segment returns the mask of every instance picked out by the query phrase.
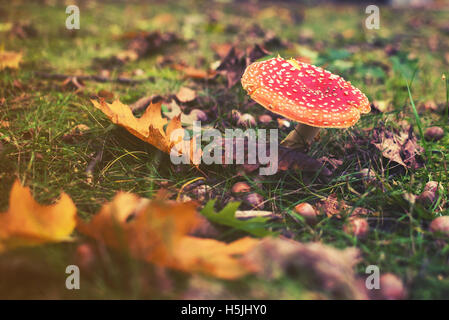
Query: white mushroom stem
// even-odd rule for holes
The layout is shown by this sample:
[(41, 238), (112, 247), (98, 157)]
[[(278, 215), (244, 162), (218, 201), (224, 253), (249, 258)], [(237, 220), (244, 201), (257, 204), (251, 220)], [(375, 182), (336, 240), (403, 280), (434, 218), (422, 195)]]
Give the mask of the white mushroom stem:
[(287, 135), (287, 136), (281, 143), (282, 146), (293, 148), (305, 147), (311, 143), (318, 133), (320, 129), (319, 127), (315, 127), (300, 123)]

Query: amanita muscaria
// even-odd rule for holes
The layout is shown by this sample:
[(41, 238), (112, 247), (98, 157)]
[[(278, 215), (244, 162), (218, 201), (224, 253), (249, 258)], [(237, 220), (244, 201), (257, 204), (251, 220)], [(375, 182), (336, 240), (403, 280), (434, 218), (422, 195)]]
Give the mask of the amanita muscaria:
[(243, 87), (254, 100), (269, 110), (299, 123), (281, 144), (290, 147), (301, 146), (310, 142), (316, 135), (320, 128), (346, 128), (355, 124), (359, 120), (361, 113), (370, 113), (370, 104), (366, 96), (349, 82), (341, 77), (319, 67), (298, 61), (294, 59), (287, 60), (279, 57), (253, 63), (247, 67), (241, 81)]

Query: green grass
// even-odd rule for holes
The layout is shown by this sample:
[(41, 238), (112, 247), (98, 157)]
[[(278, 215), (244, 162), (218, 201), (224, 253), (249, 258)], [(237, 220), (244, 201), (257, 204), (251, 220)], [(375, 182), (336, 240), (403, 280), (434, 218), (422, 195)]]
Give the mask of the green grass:
[[(39, 201), (47, 203), (58, 196), (62, 189), (69, 194), (83, 217), (89, 217), (118, 191), (125, 190), (149, 198), (163, 185), (176, 193), (183, 184), (203, 175), (187, 165), (180, 168), (168, 165), (167, 156), (115, 126), (89, 102), (90, 96), (101, 90), (111, 91), (125, 103), (131, 103), (148, 94), (173, 95), (183, 85), (194, 87), (201, 99), (198, 109), (217, 108), (217, 114), (209, 123), (224, 132), (231, 109), (242, 109), (255, 115), (263, 114), (264, 109), (257, 105), (245, 106), (250, 100), (239, 85), (226, 90), (224, 80), (196, 83), (183, 79), (177, 71), (156, 65), (157, 56), (165, 55), (205, 69), (216, 60), (210, 44), (233, 42), (244, 48), (263, 39), (227, 30), (228, 25), (236, 25), (241, 31), (257, 22), (265, 30), (271, 29), (281, 38), (296, 44), (291, 48), (271, 48), (274, 54), (295, 56), (307, 49), (313, 62), (341, 75), (365, 92), (370, 100), (388, 101), (392, 108), (387, 113), (366, 115), (354, 128), (346, 130), (329, 129), (321, 133), (320, 141), (312, 146), (309, 154), (316, 158), (332, 155), (343, 159), (343, 163), (327, 182), (301, 172), (291, 171), (264, 178), (253, 175), (239, 175), (236, 166), (207, 168), (207, 184), (213, 187), (218, 207), (222, 208), (233, 184), (238, 181), (246, 181), (266, 199), (265, 208), (283, 214), (283, 222), (267, 222), (267, 229), (274, 226), (284, 234), (302, 242), (319, 241), (340, 248), (355, 246), (362, 251), (363, 260), (356, 269), (362, 276), (367, 265), (377, 264), (383, 272), (393, 272), (405, 280), (410, 298), (449, 298), (448, 246), (441, 248), (427, 230), (432, 217), (449, 214), (447, 203), (448, 177), (447, 170), (449, 135), (437, 142), (419, 141), (426, 148), (424, 168), (400, 173), (389, 168), (378, 152), (367, 161), (362, 155), (368, 147), (361, 145), (355, 154), (347, 155), (343, 146), (357, 136), (370, 138), (370, 129), (382, 122), (395, 129), (401, 120), (410, 123), (421, 138), (427, 126), (447, 127), (447, 115), (421, 111), (420, 106), (428, 99), (447, 106), (447, 82), (441, 80), (442, 73), (448, 71), (448, 62), (444, 59), (449, 36), (438, 28), (449, 18), (449, 10), (404, 11), (402, 16), (388, 7), (382, 8), (381, 30), (363, 30), (364, 8), (326, 5), (305, 7), (305, 19), (301, 24), (270, 17), (262, 19), (235, 4), (218, 3), (214, 11), (203, 1), (181, 1), (171, 4), (158, 4), (91, 2), (81, 7), (81, 30), (72, 33), (64, 28), (65, 8), (60, 2), (53, 6), (14, 2), (0, 5), (0, 22), (31, 22), (38, 32), (37, 38), (18, 39), (0, 32), (0, 42), (6, 50), (24, 51), (24, 61), (19, 70), (0, 71), (0, 97), (6, 100), (0, 107), (0, 120), (9, 121), (10, 127), (0, 127), (0, 140), (3, 146), (0, 156), (0, 208), (7, 209), (10, 186), (16, 178), (29, 185)], [(175, 274), (176, 285), (165, 293), (150, 288), (157, 280), (151, 267), (113, 253), (103, 253), (99, 274), (90, 277), (81, 293), (53, 292), (57, 297), (141, 298), (145, 297), (178, 298), (192, 285), (205, 286), (214, 294), (241, 298), (258, 297), (253, 293), (259, 289), (263, 298), (302, 298), (305, 292), (301, 284), (293, 285), (287, 276), (275, 283), (258, 279), (250, 279), (229, 283), (207, 278), (199, 279)], [(113, 76), (124, 74), (130, 77), (136, 68), (144, 71), (143, 77), (154, 77), (155, 81), (132, 86), (109, 83), (86, 82), (86, 89), (80, 94), (61, 86), (59, 81), (41, 79), (33, 72), (38, 71), (72, 74), (96, 74), (100, 66), (93, 64), (94, 58), (107, 58), (123, 49), (125, 42), (117, 39), (119, 34), (138, 29), (176, 32), (187, 41), (166, 48), (160, 53), (124, 65), (112, 71)], [(369, 217), (371, 231), (366, 239), (358, 240), (341, 231), (344, 221), (322, 217), (316, 226), (311, 227), (294, 215), (293, 208), (301, 202), (315, 203), (333, 193), (351, 205), (369, 209), (376, 214)], [(75, 244), (14, 252), (0, 258), (3, 265), (11, 255), (19, 259), (22, 253), (42, 258), (56, 270), (60, 270), (72, 256)], [(429, 180), (440, 181), (444, 190), (437, 204), (430, 208), (410, 204), (402, 198), (405, 193), (419, 194)], [(357, 173), (364, 168), (375, 168), (376, 178), (385, 190), (373, 185), (364, 187)], [(77, 124), (87, 125), (90, 129), (74, 143), (62, 139)], [(95, 168), (92, 183), (87, 182), (85, 169), (98, 151), (104, 152), (102, 159)], [(169, 12), (174, 18), (172, 23), (159, 25), (153, 17)], [(439, 40), (438, 50), (432, 51), (422, 42), (435, 34)], [(398, 52), (390, 57), (385, 52), (386, 45), (399, 45)], [(417, 28), (407, 25), (412, 19), (431, 20)], [(221, 238), (235, 238), (235, 230), (224, 229)], [(36, 267), (37, 278), (48, 273), (43, 265), (41, 270)], [(311, 31), (313, 35), (307, 42), (297, 39)], [(299, 12), (302, 6), (289, 5), (292, 13)], [(138, 276), (147, 272), (152, 276), (142, 282)], [(282, 130), (280, 139), (284, 138), (289, 130)], [(5, 288), (0, 285), (0, 296), (4, 296)], [(277, 123), (273, 122), (263, 128), (273, 128)], [(19, 81), (24, 89), (17, 87), (13, 81)], [(58, 281), (60, 271), (52, 271)], [(351, 37), (343, 36), (348, 30), (353, 33)], [(413, 86), (408, 83), (414, 71)], [(17, 296), (25, 295), (19, 290)]]

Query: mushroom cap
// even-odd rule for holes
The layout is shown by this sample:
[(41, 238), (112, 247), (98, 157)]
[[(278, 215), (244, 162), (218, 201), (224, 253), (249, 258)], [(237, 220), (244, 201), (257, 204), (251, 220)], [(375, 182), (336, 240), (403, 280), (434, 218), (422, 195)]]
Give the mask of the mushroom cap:
[(287, 60), (279, 57), (253, 63), (247, 67), (241, 81), (243, 87), (254, 100), (269, 110), (292, 120), (315, 127), (334, 128), (346, 128), (355, 124), (359, 119), (361, 113), (369, 113), (371, 109), (367, 97), (358, 89), (341, 77), (323, 69), (294, 59)]

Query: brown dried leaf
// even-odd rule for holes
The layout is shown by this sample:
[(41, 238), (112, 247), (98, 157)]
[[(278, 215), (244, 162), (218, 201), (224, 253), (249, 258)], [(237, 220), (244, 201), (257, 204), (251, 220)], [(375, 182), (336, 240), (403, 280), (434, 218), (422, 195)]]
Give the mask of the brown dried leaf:
[(338, 200), (336, 194), (330, 194), (327, 198), (319, 201), (316, 205), (317, 209), (321, 212), (326, 214), (329, 218), (334, 216), (338, 218), (342, 218), (342, 214), (347, 214), (351, 213), (351, 217), (370, 214), (370, 210), (364, 208), (358, 207), (354, 208), (349, 205), (343, 200)]
[(217, 73), (215, 70), (204, 70), (198, 69), (181, 64), (171, 64), (172, 68), (179, 71), (183, 73), (185, 78), (190, 78), (198, 80), (209, 80), (215, 77)]
[(185, 87), (181, 87), (179, 91), (177, 92), (176, 97), (181, 103), (184, 103), (193, 101), (196, 97), (196, 92), (193, 90), (189, 88)]
[(377, 149), (381, 151), (384, 157), (406, 168), (416, 169), (422, 167), (423, 163), (418, 157), (421, 152), (422, 154), (423, 148), (417, 143), (417, 139), (413, 132), (413, 127), (411, 126), (406, 130), (399, 132), (388, 130), (385, 126), (381, 126), (373, 129), (373, 139), (371, 142)]
[(239, 82), (247, 66), (253, 62), (269, 54), (265, 49), (258, 45), (254, 45), (256, 46), (247, 49), (245, 53), (241, 54), (238, 54), (235, 47), (232, 48), (221, 62), (217, 69), (219, 72), (227, 78), (228, 88), (230, 88)]

